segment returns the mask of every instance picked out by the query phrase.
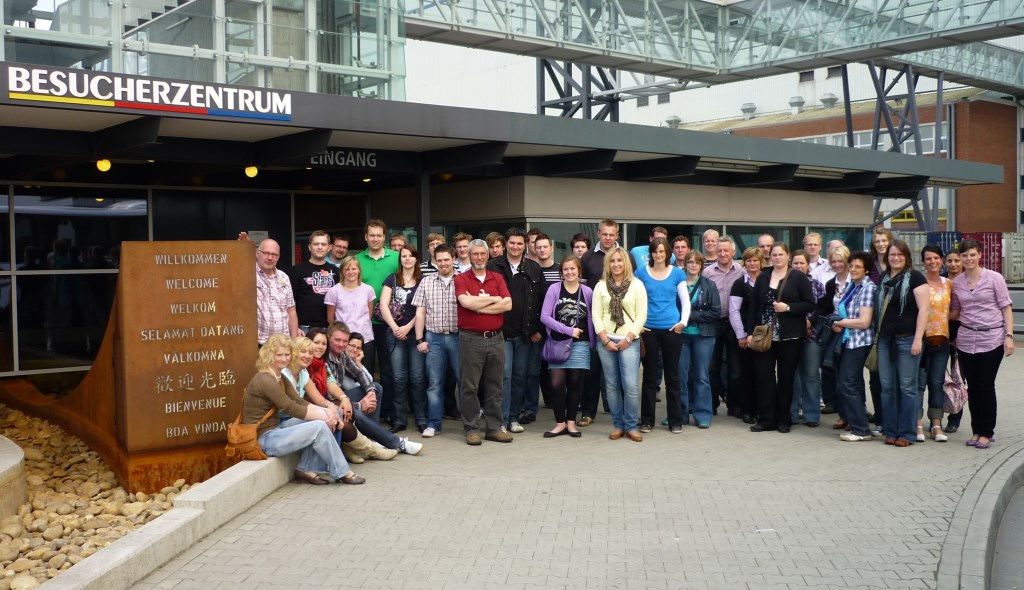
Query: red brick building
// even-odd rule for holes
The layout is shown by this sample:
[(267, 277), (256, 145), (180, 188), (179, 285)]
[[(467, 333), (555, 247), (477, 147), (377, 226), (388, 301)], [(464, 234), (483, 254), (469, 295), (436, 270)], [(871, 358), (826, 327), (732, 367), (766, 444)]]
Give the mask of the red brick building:
[[(1016, 232), (1020, 218), (1018, 199), (1019, 180), (1021, 172), (1018, 168), (1018, 144), (1022, 133), (1018, 125), (1018, 105), (1008, 97), (974, 88), (964, 88), (944, 92), (945, 119), (942, 136), (946, 141), (948, 124), (952, 121), (953, 132), (951, 142), (944, 141), (941, 157), (951, 157), (947, 146), (952, 146), (952, 158), (1001, 165), (1004, 170), (1004, 183), (963, 188), (955, 191), (954, 229), (964, 232)], [(832, 108), (814, 108), (795, 113), (772, 113), (745, 119), (736, 119), (685, 126), (688, 128), (775, 139), (795, 139), (830, 145), (846, 146), (846, 123), (844, 110), (841, 103)], [(935, 93), (922, 93), (917, 96), (918, 118), (922, 133), (922, 152), (930, 157), (934, 151)], [(875, 100), (857, 102), (851, 105), (856, 147), (870, 148)], [(917, 229), (912, 210), (890, 221), (893, 228)], [(914, 153), (913, 141), (909, 140), (903, 145), (903, 152)], [(942, 230), (947, 215), (940, 208), (940, 223), (937, 229)], [(892, 102), (897, 109), (903, 106), (900, 102)], [(884, 150), (889, 144), (885, 137)], [(885, 135), (884, 121), (881, 132)]]

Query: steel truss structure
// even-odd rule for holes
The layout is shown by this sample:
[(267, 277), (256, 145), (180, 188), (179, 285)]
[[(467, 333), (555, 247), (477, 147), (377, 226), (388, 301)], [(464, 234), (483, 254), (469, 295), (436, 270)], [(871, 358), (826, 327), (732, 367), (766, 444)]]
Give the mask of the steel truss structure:
[(1024, 89), (1021, 53), (978, 42), (1024, 33), (1024, 0), (749, 0), (712, 2), (701, 0), (419, 0), (406, 10), (406, 32), (409, 37), (655, 75), (673, 79), (720, 83), (870, 59), (889, 65), (912, 63), (925, 75), (932, 67), (986, 88)]

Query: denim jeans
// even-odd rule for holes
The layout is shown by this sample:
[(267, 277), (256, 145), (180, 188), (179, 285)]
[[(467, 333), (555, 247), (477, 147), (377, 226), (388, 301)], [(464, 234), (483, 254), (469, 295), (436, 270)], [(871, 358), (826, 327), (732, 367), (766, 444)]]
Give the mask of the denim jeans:
[(341, 451), (339, 440), (335, 436), (325, 422), (313, 420), (308, 421), (297, 418), (289, 418), (282, 421), (279, 426), (264, 433), (257, 440), (267, 456), (278, 457), (302, 450), (298, 469), (318, 472), (327, 471), (332, 479), (339, 479), (351, 471)]
[(440, 433), (442, 425), (442, 416), (444, 408), (444, 393), (448, 369), (452, 370), (456, 381), (459, 377), (459, 333), (443, 334), (426, 331), (425, 338), (429, 348), (425, 361), (428, 377), (427, 400), (427, 425)]
[(865, 436), (869, 435), (864, 376), (864, 363), (871, 349), (871, 345), (854, 348), (843, 348), (836, 369), (836, 399), (840, 416), (848, 422), (854, 435)]
[(374, 383), (377, 396), (378, 404), (373, 412), (366, 414), (362, 411), (358, 402), (365, 397), (365, 391), (360, 385), (346, 390), (346, 395), (350, 398), (353, 408), (353, 420), (357, 429), (369, 438), (390, 449), (399, 449), (399, 437), (380, 425), (378, 417), (380, 410), (381, 388), (380, 384)]
[(394, 390), (392, 398), (394, 406), (394, 422), (403, 425), (407, 423), (407, 409), (409, 405), (409, 397), (411, 393), (416, 426), (424, 428), (427, 421), (427, 408), (424, 354), (417, 350), (415, 338), (411, 337), (404, 340), (397, 340), (389, 329), (386, 339), (390, 357)]
[(502, 403), (501, 407), (503, 423), (507, 427), (514, 421), (518, 420), (519, 413), (522, 408), (527, 380), (527, 373), (531, 351), (533, 345), (527, 337), (510, 337), (504, 341), (505, 356), (504, 363), (502, 389)]
[[(637, 430), (640, 392), (640, 339), (632, 342), (626, 350), (618, 352), (609, 352), (605, 346), (598, 346), (598, 354), (601, 359), (605, 388), (614, 427), (627, 431)], [(609, 337), (616, 344), (620, 338)]]
[(822, 347), (815, 342), (805, 342), (795, 377), (793, 399), (791, 407), (791, 419), (793, 423), (798, 423), (798, 411), (802, 406), (804, 422), (820, 422), (821, 382), (821, 370), (820, 365), (822, 353)]
[[(920, 370), (918, 387), (919, 391), (917, 406), (919, 413), (925, 398), (927, 402), (927, 417), (931, 420), (942, 420), (945, 397), (943, 386), (950, 355), (950, 346), (948, 341), (936, 346), (925, 343), (922, 354), (922, 362)], [(926, 399), (924, 395), (927, 388), (928, 395)]]
[(542, 340), (536, 343), (531, 343), (526, 378), (525, 390), (521, 407), (521, 411), (530, 413), (536, 416), (539, 411), (539, 393), (540, 393), (542, 362), (541, 353), (544, 341)]
[(913, 336), (895, 336), (890, 339), (884, 338), (878, 342), (878, 361), (883, 413), (883, 427), (886, 438), (901, 438), (910, 442), (916, 441), (916, 427), (918, 400), (918, 378), (920, 357), (912, 355)]
[[(712, 392), (710, 378), (710, 367), (716, 341), (716, 337), (683, 333), (682, 344), (678, 367), (681, 392), (680, 396), (684, 417), (684, 423), (688, 423), (691, 412), (698, 425), (711, 423), (713, 413), (712, 402)], [(694, 407), (689, 407), (692, 398)]]

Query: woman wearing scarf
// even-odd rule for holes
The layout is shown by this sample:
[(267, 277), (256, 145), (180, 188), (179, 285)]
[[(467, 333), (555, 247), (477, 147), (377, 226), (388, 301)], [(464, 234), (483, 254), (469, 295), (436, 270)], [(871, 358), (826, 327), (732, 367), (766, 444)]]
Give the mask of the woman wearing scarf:
[(867, 252), (859, 251), (850, 255), (847, 265), (848, 279), (844, 289), (836, 288), (836, 279), (832, 279), (826, 287), (826, 293), (833, 293), (834, 312), (841, 318), (832, 324), (833, 332), (842, 333), (842, 346), (836, 370), (837, 410), (841, 418), (833, 428), (851, 430), (840, 434), (840, 439), (849, 442), (870, 440), (872, 436), (869, 430), (865, 401), (865, 390), (863, 373), (865, 361), (874, 342), (873, 322), (877, 288), (868, 276), (873, 263), (872, 256)]
[(624, 434), (636, 442), (643, 441), (643, 436), (637, 429), (639, 402), (639, 370), (641, 354), (639, 336), (647, 317), (647, 293), (642, 283), (634, 277), (629, 255), (623, 248), (616, 246), (605, 255), (602, 279), (594, 288), (593, 301), (593, 322), (598, 341), (598, 353), (600, 357), (606, 393), (615, 430), (608, 437), (613, 440), (619, 440)]
[(881, 277), (876, 307), (880, 310), (878, 326), (878, 362), (885, 443), (899, 447), (910, 447), (916, 439), (919, 367), (929, 309), (929, 288), (925, 275), (913, 269), (912, 253), (905, 241), (896, 239), (889, 245), (887, 252), (888, 269)]

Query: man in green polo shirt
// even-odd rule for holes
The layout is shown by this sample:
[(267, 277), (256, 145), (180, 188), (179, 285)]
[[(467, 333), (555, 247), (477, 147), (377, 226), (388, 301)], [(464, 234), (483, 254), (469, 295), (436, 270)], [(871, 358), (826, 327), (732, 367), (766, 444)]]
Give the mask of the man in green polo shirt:
[[(354, 256), (361, 265), (362, 281), (374, 288), (378, 302), (384, 280), (399, 269), (399, 253), (384, 247), (387, 226), (381, 219), (371, 219), (365, 224), (364, 235), (368, 247)], [(388, 347), (386, 346), (388, 327), (383, 321), (373, 320), (373, 339), (375, 343), (376, 359), (371, 357), (363, 360), (364, 367), (372, 374), (379, 364), (379, 382), (384, 389), (380, 403), (380, 419), (394, 429), (398, 426), (394, 421), (394, 410), (392, 398), (392, 388), (393, 380)]]

